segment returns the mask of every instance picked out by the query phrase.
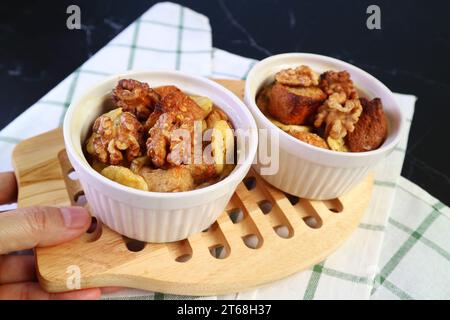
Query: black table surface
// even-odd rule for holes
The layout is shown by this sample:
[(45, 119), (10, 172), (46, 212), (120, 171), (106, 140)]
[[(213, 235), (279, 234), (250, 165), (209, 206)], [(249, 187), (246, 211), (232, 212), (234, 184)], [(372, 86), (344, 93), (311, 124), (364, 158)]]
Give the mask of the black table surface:
[[(214, 46), (237, 54), (258, 59), (284, 52), (309, 52), (331, 56), (351, 63), (367, 71), (379, 79), (395, 92), (413, 94), (418, 97), (402, 174), (448, 205), (450, 204), (450, 134), (445, 130), (450, 129), (450, 1), (302, 1), (258, 0), (220, 1), (205, 0), (201, 1), (175, 1), (208, 16), (212, 27)], [(100, 1), (85, 0), (33, 1), (0, 1), (0, 129), (5, 126), (67, 76), (157, 1), (120, 1), (116, 0)], [(72, 3), (81, 7), (82, 30), (67, 30), (66, 25), (66, 9)], [(377, 4), (381, 10), (381, 30), (369, 30), (366, 26), (367, 15), (366, 10), (370, 4)]]

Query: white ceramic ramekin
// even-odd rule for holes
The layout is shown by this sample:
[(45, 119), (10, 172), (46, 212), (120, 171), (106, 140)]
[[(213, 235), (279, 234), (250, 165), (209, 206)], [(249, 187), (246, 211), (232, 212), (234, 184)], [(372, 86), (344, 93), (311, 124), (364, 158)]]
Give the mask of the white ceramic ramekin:
[[(399, 141), (402, 124), (402, 113), (391, 91), (373, 76), (354, 66), (339, 60), (321, 55), (301, 53), (287, 53), (273, 56), (265, 59), (256, 64), (251, 70), (248, 75), (245, 88), (245, 102), (254, 116), (259, 130), (263, 128), (273, 131), (278, 132), (279, 146), (277, 150), (279, 154), (278, 170), (273, 174), (262, 175), (266, 181), (285, 192), (304, 198), (321, 200), (339, 197), (360, 182), (367, 174), (370, 168), (391, 152)], [(278, 128), (260, 111), (255, 102), (255, 98), (259, 90), (266, 84), (273, 82), (275, 74), (282, 69), (295, 67), (302, 64), (308, 65), (315, 71), (321, 73), (327, 70), (341, 71), (345, 70), (349, 72), (353, 81), (363, 96), (370, 98), (379, 97), (382, 101), (384, 109), (388, 119), (388, 136), (385, 142), (377, 149), (369, 152), (353, 153), (339, 152), (318, 148), (298, 140)], [(272, 138), (270, 134), (266, 136), (260, 133), (259, 140), (260, 147), (265, 142), (269, 145)], [(259, 161), (254, 167), (259, 173), (265, 165)], [(271, 162), (276, 161), (276, 154), (272, 149)]]
[[(242, 102), (229, 90), (210, 80), (177, 72), (132, 72), (108, 78), (91, 89), (70, 105), (64, 120), (64, 140), (69, 159), (77, 173), (88, 202), (96, 216), (105, 224), (119, 233), (131, 238), (148, 242), (168, 242), (180, 240), (205, 229), (214, 222), (224, 209), (233, 193), (248, 171), (255, 156), (257, 145), (256, 124), (251, 114)], [(91, 168), (82, 151), (82, 145), (96, 117), (103, 113), (102, 107), (107, 96), (119, 80), (125, 78), (130, 78), (149, 83), (151, 87), (166, 85), (174, 85), (186, 92), (209, 97), (214, 103), (228, 114), (236, 129), (250, 129), (246, 149), (238, 139), (237, 146), (239, 154), (238, 164), (231, 174), (221, 181), (205, 188), (184, 192), (169, 193), (147, 192), (121, 185), (106, 178)]]

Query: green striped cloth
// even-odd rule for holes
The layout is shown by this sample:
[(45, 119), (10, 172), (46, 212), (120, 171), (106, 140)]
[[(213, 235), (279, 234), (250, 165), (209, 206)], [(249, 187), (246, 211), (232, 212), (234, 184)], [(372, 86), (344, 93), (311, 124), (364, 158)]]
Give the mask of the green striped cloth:
[[(310, 269), (274, 283), (254, 290), (216, 297), (201, 297), (203, 299), (393, 299), (450, 298), (450, 215), (450, 209), (410, 182), (400, 176), (415, 104), (415, 96), (395, 94), (406, 116), (405, 130), (400, 144), (388, 158), (377, 166), (375, 173), (376, 180), (371, 203), (357, 229), (342, 247), (322, 262)], [(0, 171), (11, 170), (11, 153), (16, 143), (24, 139), (60, 126), (66, 110), (72, 99), (106, 76), (132, 69), (175, 69), (199, 75), (220, 78), (245, 79), (248, 72), (256, 61), (238, 56), (212, 47), (211, 29), (208, 18), (191, 10), (172, 3), (165, 2), (155, 5), (46, 95), (0, 132)], [(130, 289), (125, 289), (119, 292), (107, 295), (105, 299), (192, 299), (195, 297), (183, 297)], [(14, 206), (2, 206), (1, 211)]]

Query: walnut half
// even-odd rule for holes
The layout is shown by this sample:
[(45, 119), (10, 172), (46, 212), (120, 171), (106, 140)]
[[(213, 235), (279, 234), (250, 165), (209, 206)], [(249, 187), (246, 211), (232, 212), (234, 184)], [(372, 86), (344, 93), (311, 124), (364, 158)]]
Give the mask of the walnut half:
[(334, 93), (344, 93), (347, 99), (358, 99), (358, 94), (351, 79), (350, 74), (346, 71), (337, 72), (335, 71), (325, 71), (320, 77), (319, 87), (328, 95), (332, 95)]
[(346, 100), (346, 94), (342, 92), (342, 93), (332, 93), (325, 102), (319, 109), (315, 119), (314, 126), (318, 128), (321, 127), (325, 122), (325, 135), (337, 140), (346, 136), (348, 132), (353, 132), (356, 123), (357, 123), (362, 111), (362, 106), (359, 99)]
[(309, 66), (302, 65), (294, 69), (290, 68), (279, 71), (275, 76), (275, 79), (278, 83), (289, 86), (301, 86), (305, 87), (318, 85), (319, 81), (319, 77), (316, 73), (315, 74)]
[(123, 109), (123, 111), (132, 113), (140, 120), (146, 121), (153, 109), (155, 105), (160, 99), (159, 95), (145, 83), (140, 82), (132, 79), (121, 79), (113, 90), (112, 95), (113, 100), (117, 106)]
[(95, 120), (93, 127), (93, 132), (90, 138), (88, 139), (86, 148), (88, 153), (101, 162), (116, 165), (120, 164), (126, 155), (126, 160), (130, 161), (139, 156), (141, 152), (140, 147), (140, 143), (142, 131), (142, 126), (133, 114), (126, 112), (122, 112), (122, 108), (118, 108), (102, 115)]

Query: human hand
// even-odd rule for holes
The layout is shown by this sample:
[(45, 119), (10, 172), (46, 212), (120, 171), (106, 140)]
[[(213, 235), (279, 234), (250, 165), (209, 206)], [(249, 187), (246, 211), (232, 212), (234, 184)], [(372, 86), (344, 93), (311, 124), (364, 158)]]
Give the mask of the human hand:
[[(54, 208), (50, 207), (28, 207), (6, 212), (0, 212), (0, 299), (23, 299), (42, 300), (54, 299), (58, 300), (69, 299), (98, 299), (101, 294), (101, 290), (97, 288), (79, 290), (62, 293), (48, 293), (43, 290), (36, 281), (35, 259), (33, 255), (9, 255), (7, 254), (16, 251), (59, 244), (75, 238), (84, 233), (89, 227), (91, 219), (87, 210), (81, 207)], [(14, 173), (0, 173), (0, 204), (14, 203), (17, 198), (17, 186)]]

